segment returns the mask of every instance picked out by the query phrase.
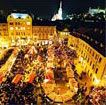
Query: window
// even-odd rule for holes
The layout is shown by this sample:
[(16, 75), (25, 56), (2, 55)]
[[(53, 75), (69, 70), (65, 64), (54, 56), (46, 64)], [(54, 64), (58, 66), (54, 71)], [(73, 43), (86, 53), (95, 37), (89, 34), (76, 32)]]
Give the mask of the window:
[(8, 24), (13, 25), (13, 23), (11, 22)]
[(21, 30), (23, 30), (23, 27), (20, 27)]
[(10, 30), (13, 30), (13, 27), (10, 27)]
[(16, 27), (16, 31), (18, 28), (19, 27)]
[(92, 52), (90, 48), (90, 54)]
[(87, 56), (86, 54), (86, 58), (87, 60)]
[(95, 79), (96, 78), (93, 78), (93, 82)]
[(87, 49), (87, 46), (85, 46), (85, 49)]
[(88, 63), (89, 61), (89, 57), (87, 61)]
[(90, 63), (90, 67), (92, 64), (92, 60)]
[(20, 22), (18, 22), (18, 25), (20, 25)]
[(96, 53), (95, 59), (97, 59), (97, 55)]
[(3, 29), (3, 31), (6, 31), (6, 29)]
[(94, 56), (94, 52), (92, 52), (92, 56)]
[(98, 68), (96, 68), (96, 73), (95, 71), (96, 75), (98, 71)]
[(16, 35), (18, 35), (18, 32), (16, 32)]
[(6, 26), (4, 23), (3, 26)]
[(32, 23), (28, 22), (25, 24), (29, 25)]
[(18, 25), (17, 21), (15, 24), (16, 25)]
[(102, 59), (100, 56), (99, 63), (100, 63)]
[(93, 63), (92, 69), (94, 69), (94, 65)]
[(92, 73), (91, 72), (90, 77), (92, 77)]

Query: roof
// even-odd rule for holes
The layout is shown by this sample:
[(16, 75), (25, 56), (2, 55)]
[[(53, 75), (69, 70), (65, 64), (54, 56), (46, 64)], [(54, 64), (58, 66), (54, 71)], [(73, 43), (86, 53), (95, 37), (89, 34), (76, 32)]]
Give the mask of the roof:
[(25, 13), (11, 13), (12, 16), (16, 19), (21, 18), (19, 19), (24, 19), (29, 15)]
[(72, 35), (76, 37), (78, 37), (83, 40), (91, 46), (102, 55), (105, 57), (106, 57), (105, 50), (105, 34), (97, 37), (97, 38), (93, 36), (97, 35), (98, 34), (91, 35), (93, 34), (89, 35), (85, 34), (75, 33), (71, 32), (71, 36)]
[(37, 20), (33, 22), (33, 26), (57, 26), (54, 24), (55, 23), (47, 20), (40, 21), (42, 20)]
[(64, 28), (63, 31), (65, 32), (69, 32), (69, 29), (68, 28)]

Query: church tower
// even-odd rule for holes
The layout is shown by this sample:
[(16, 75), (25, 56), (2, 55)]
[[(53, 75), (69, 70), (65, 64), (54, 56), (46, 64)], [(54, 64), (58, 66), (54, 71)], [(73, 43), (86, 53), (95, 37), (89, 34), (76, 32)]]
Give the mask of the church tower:
[(62, 1), (60, 1), (60, 6), (57, 14), (54, 15), (51, 20), (53, 21), (58, 20), (62, 20), (63, 19), (62, 16)]
[(60, 3), (60, 7), (58, 11), (59, 19), (60, 20), (62, 20), (62, 0)]

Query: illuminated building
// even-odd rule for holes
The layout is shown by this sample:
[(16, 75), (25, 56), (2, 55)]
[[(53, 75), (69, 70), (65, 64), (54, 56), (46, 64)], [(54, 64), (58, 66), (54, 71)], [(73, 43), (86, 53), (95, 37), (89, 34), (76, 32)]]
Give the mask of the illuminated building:
[[(7, 19), (8, 21), (8, 23), (0, 23), (0, 46), (2, 47), (6, 47), (15, 45), (19, 46), (20, 45), (24, 45), (28, 44), (27, 42), (33, 39), (33, 41), (34, 43), (39, 45), (52, 44), (54, 39), (59, 38), (59, 41), (66, 39), (67, 39), (68, 45), (71, 48), (75, 49), (77, 52), (79, 58), (79, 62), (80, 62), (83, 69), (77, 70), (79, 74), (79, 71), (83, 71), (87, 73), (88, 73), (92, 80), (92, 82), (97, 82), (105, 79), (106, 77), (106, 62), (105, 55), (102, 55), (104, 54), (100, 52), (104, 49), (104, 43), (99, 43), (98, 40), (94, 39), (92, 39), (92, 37), (81, 34), (75, 33), (76, 34), (78, 34), (78, 37), (74, 36), (74, 33), (72, 33), (71, 35), (69, 31), (69, 30), (65, 28), (63, 31), (58, 31), (58, 33), (57, 34), (56, 26), (42, 25), (33, 25), (32, 27), (32, 21), (31, 17), (27, 14), (22, 14), (16, 13), (18, 14), (13, 13), (9, 15)], [(100, 50), (94, 48), (95, 45), (96, 47), (98, 43), (99, 46), (97, 47), (100, 47)], [(92, 43), (93, 45), (90, 44)]]
[(88, 13), (92, 15), (95, 14), (100, 13), (104, 13), (105, 15), (105, 10), (104, 9), (96, 8), (98, 9), (94, 8), (96, 9), (90, 7)]
[(48, 44), (52, 44), (52, 40), (57, 36), (56, 30), (56, 26), (33, 26), (32, 33), (33, 31), (33, 40), (36, 40), (37, 42), (37, 44), (43, 44), (41, 45)]
[(9, 46), (9, 42), (8, 37), (9, 39), (8, 34), (8, 30), (7, 23), (0, 23), (0, 47), (8, 47)]
[[(67, 43), (68, 43), (68, 42), (67, 38), (68, 40), (70, 33), (68, 29), (66, 28), (61, 31), (58, 31), (59, 42), (63, 42), (64, 44), (64, 42)], [(67, 42), (65, 42), (66, 40)]]
[(30, 15), (22, 13), (12, 13), (8, 16), (7, 20), (8, 24), (8, 31), (9, 37), (11, 40), (12, 45), (24, 45), (28, 44), (30, 40), (32, 37), (32, 19)]
[[(32, 19), (30, 15), (23, 13), (10, 13), (12, 14), (8, 15), (7, 19), (7, 23), (0, 23), (0, 36), (3, 38), (1, 39), (3, 43), (0, 44), (1, 47), (10, 46), (14, 46), (27, 45), (32, 43), (41, 45), (48, 44), (52, 44), (54, 39), (55, 38), (57, 37), (56, 26), (47, 25), (47, 22), (46, 25), (40, 24), (42, 25), (33, 25), (32, 27)], [(7, 39), (8, 41), (5, 40)]]
[(8, 30), (7, 23), (0, 23), (0, 36), (5, 37), (9, 36), (8, 35)]
[[(77, 33), (76, 32), (74, 36), (74, 33), (72, 33), (71, 34), (67, 36), (67, 35), (65, 36), (62, 34), (59, 35), (59, 37), (64, 39), (68, 38), (68, 46), (71, 48), (75, 49), (77, 52), (79, 58), (75, 62), (76, 67), (78, 66), (76, 65), (80, 62), (80, 65), (78, 65), (80, 67), (78, 67), (79, 69), (76, 68), (76, 69), (79, 75), (81, 75), (79, 74), (83, 71), (87, 73), (91, 79), (91, 81), (93, 84), (94, 85), (98, 84), (100, 85), (104, 85), (102, 84), (106, 79), (106, 60), (105, 56), (102, 52), (101, 50), (96, 50), (93, 46), (88, 43), (89, 42), (91, 43), (92, 41), (93, 45), (97, 46), (96, 43), (97, 45), (97, 41), (93, 39), (88, 36), (82, 34), (81, 36), (79, 33)], [(100, 49), (104, 49), (104, 47), (103, 43), (100, 43), (99, 45)], [(61, 32), (64, 33), (64, 30)], [(77, 34), (77, 37), (76, 35), (76, 34)], [(80, 66), (81, 64), (81, 68)]]
[(63, 19), (62, 16), (62, 2), (61, 0), (60, 5), (57, 15), (56, 13), (51, 20), (53, 21), (58, 20), (62, 20)]

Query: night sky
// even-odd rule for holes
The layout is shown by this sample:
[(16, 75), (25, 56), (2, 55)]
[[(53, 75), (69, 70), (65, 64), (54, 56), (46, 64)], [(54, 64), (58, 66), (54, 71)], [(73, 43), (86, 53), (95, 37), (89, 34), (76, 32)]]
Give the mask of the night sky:
[[(51, 18), (55, 12), (56, 14), (59, 7), (59, 4), (60, 0), (0, 0), (0, 9), (7, 10), (5, 11), (12, 10), (24, 10), (32, 12), (34, 14), (36, 15), (34, 16), (38, 16), (42, 18)], [(66, 14), (87, 12), (89, 7), (93, 7), (95, 8), (97, 7), (104, 8), (104, 0), (63, 0), (63, 16), (67, 15)]]

